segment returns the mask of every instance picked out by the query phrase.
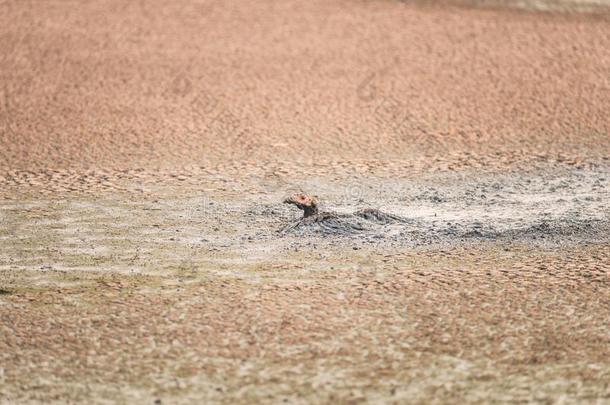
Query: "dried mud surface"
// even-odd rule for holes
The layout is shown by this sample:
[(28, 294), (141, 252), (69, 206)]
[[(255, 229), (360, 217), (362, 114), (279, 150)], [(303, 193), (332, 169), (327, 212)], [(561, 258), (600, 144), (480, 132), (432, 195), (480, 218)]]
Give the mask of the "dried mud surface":
[[(489, 1), (475, 2), (324, 1), (240, 2), (95, 1), (0, 1), (0, 403), (424, 403), (555, 402), (604, 403), (610, 401), (610, 20), (604, 1), (553, 2)], [(323, 210), (337, 213), (332, 221), (296, 223), (302, 212), (281, 202), (295, 191), (319, 195)], [(352, 215), (369, 206), (388, 214), (390, 220)]]

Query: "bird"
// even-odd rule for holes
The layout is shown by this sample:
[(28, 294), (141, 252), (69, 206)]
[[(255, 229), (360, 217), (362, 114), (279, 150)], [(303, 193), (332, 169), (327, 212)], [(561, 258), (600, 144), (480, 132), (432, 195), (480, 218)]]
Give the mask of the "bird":
[(283, 202), (287, 204), (292, 204), (303, 211), (303, 218), (310, 217), (319, 214), (318, 205), (318, 200), (316, 196), (311, 196), (301, 193), (297, 193), (285, 198)]
[(366, 208), (358, 210), (352, 214), (343, 214), (319, 210), (319, 200), (317, 196), (313, 196), (302, 193), (296, 193), (284, 199), (283, 203), (294, 205), (303, 211), (303, 217), (280, 230), (283, 233), (299, 228), (308, 228), (312, 226), (316, 227), (324, 233), (330, 233), (335, 234), (359, 232), (367, 230), (371, 224), (381, 225), (385, 225), (393, 223), (405, 223), (406, 219), (392, 214), (388, 214), (377, 209), (371, 208)]

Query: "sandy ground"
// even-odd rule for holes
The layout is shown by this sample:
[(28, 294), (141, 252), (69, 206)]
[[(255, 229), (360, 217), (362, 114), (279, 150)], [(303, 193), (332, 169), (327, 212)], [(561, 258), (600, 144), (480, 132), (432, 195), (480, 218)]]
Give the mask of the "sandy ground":
[[(437, 403), (475, 402), (605, 403), (610, 401), (610, 40), (610, 15), (606, 1), (310, 1), (281, 2), (0, 0), (0, 403), (278, 403)], [(277, 232), (301, 214), (280, 201), (296, 190), (317, 194), (325, 209), (345, 214), (370, 206), (406, 219), (398, 224), (367, 223), (362, 231), (333, 234), (315, 226), (284, 233)]]

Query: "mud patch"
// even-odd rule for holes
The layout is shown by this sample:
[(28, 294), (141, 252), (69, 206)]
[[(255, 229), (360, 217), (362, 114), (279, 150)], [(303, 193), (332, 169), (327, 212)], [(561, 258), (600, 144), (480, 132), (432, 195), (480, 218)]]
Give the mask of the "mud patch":
[(380, 226), (407, 222), (407, 220), (398, 216), (386, 213), (376, 209), (367, 208), (358, 211), (353, 214), (322, 213), (300, 219), (285, 227), (280, 230), (280, 234), (290, 233), (303, 235), (308, 234), (319, 234), (327, 236), (348, 236), (363, 232), (374, 233), (380, 233)]
[[(305, 241), (331, 237), (346, 237), (352, 242), (413, 246), (483, 242), (521, 242), (560, 245), (566, 243), (607, 242), (610, 228), (610, 192), (608, 167), (599, 167), (589, 170), (563, 170), (559, 168), (528, 172), (515, 172), (508, 174), (491, 174), (467, 177), (450, 174), (434, 174), (418, 180), (365, 179), (343, 186), (319, 180), (306, 185), (325, 197), (326, 209), (334, 214), (290, 222), (281, 235), (303, 237)], [(286, 218), (286, 211), (268, 208), (272, 211), (259, 211), (262, 216), (268, 218), (267, 212), (273, 212), (276, 218)], [(362, 203), (378, 207), (374, 209), (361, 209)]]

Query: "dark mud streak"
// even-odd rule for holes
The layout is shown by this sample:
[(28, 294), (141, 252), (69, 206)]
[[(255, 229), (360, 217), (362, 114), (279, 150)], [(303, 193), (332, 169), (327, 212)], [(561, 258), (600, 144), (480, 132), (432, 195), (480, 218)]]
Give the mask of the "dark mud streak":
[(364, 232), (375, 232), (375, 225), (385, 225), (397, 223), (406, 223), (407, 220), (398, 216), (386, 213), (376, 209), (367, 208), (358, 211), (353, 214), (341, 214), (330, 212), (325, 212), (310, 216), (305, 217), (281, 229), (279, 232), (283, 234), (291, 232), (304, 233), (308, 232), (319, 233), (323, 235), (344, 236), (354, 235)]
[[(373, 183), (363, 178), (346, 188), (361, 190), (359, 202), (347, 198), (340, 185), (326, 187), (319, 182), (304, 185), (323, 195), (336, 212), (353, 208), (353, 214), (336, 214), (320, 217), (315, 220), (290, 222), (291, 211), (278, 210), (274, 220), (285, 225), (283, 235), (311, 236), (311, 240), (324, 236), (346, 237), (352, 241), (377, 241), (382, 245), (390, 242), (400, 245), (419, 245), (491, 242), (522, 242), (557, 246), (566, 243), (607, 243), (610, 239), (610, 167), (603, 165), (585, 169), (553, 165), (543, 170), (521, 171), (467, 177), (450, 174), (433, 174), (416, 181), (397, 179), (387, 183)], [(363, 201), (370, 206), (383, 207), (383, 211), (356, 208)]]
[[(610, 238), (610, 219), (579, 218), (580, 212), (565, 214), (557, 218), (547, 219), (541, 214), (542, 219), (511, 218), (501, 222), (497, 220), (441, 221), (434, 217), (426, 218), (409, 218), (387, 213), (377, 209), (366, 208), (358, 210), (352, 214), (345, 214), (333, 212), (322, 212), (293, 221), (279, 230), (280, 235), (295, 235), (342, 236), (356, 239), (369, 238), (373, 235), (374, 239), (413, 242), (420, 244), (429, 244), (437, 242), (461, 242), (470, 240), (491, 241), (527, 241), (542, 240), (558, 242), (574, 240), (587, 241), (604, 241)], [(391, 229), (399, 229), (398, 233), (389, 233)], [(278, 214), (275, 210), (270, 210), (266, 213)], [(435, 205), (440, 203), (434, 200)]]

